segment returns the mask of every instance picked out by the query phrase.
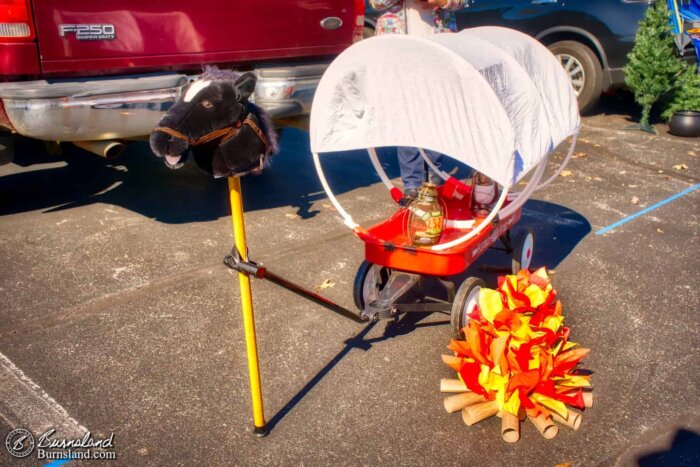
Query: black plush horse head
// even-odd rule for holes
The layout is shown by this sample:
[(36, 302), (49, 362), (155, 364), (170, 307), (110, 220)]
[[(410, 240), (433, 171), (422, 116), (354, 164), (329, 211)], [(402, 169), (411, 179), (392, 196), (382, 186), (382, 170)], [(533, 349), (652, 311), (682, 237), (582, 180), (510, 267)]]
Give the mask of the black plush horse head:
[(261, 109), (248, 101), (255, 88), (256, 76), (250, 72), (242, 73), (210, 67), (197, 79), (184, 88), (180, 97), (161, 119), (150, 136), (150, 145), (156, 155), (164, 158), (167, 166), (174, 169), (181, 167), (186, 160), (190, 148), (198, 167), (216, 177), (237, 176), (258, 170), (264, 166), (269, 157), (278, 150), (277, 139), (268, 115)]

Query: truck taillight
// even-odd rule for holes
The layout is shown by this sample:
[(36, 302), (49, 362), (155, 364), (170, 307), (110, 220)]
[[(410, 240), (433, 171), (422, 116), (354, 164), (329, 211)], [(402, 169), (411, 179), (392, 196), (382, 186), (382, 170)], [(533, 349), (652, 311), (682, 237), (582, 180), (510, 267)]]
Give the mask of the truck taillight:
[(365, 0), (355, 0), (354, 6), (355, 16), (355, 23), (353, 27), (353, 42), (357, 42), (363, 39), (364, 26), (365, 12)]
[(27, 41), (32, 41), (35, 37), (34, 29), (29, 0), (0, 0), (0, 41), (6, 42)]

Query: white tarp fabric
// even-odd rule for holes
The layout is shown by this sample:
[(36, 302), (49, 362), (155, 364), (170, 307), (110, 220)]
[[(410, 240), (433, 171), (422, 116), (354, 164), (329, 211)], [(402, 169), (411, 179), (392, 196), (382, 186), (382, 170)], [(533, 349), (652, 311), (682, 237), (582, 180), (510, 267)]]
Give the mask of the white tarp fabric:
[(465, 40), (465, 36), (458, 34), (439, 34), (431, 37), (430, 39), (454, 51), (478, 69), (497, 97), (506, 114), (515, 133), (516, 142), (515, 165), (515, 179), (530, 171), (541, 159), (547, 155), (552, 145), (551, 134), (546, 112), (538, 90), (525, 71), (511, 56), (491, 42), (472, 36)]
[(563, 89), (570, 86), (569, 76), (563, 70), (558, 60), (545, 46), (530, 36), (515, 30), (501, 27), (486, 26), (462, 30), (460, 34), (479, 38), (490, 42), (500, 48), (518, 62), (528, 75), (538, 91), (546, 112), (551, 133), (553, 147), (557, 146), (565, 139), (573, 134), (577, 133), (580, 125), (580, 117), (575, 92), (552, 92), (553, 89)]
[[(544, 158), (567, 127), (573, 134), (578, 126), (578, 112), (573, 120), (552, 126), (553, 117), (570, 116), (570, 109), (555, 111), (547, 109), (548, 104), (576, 102), (570, 82), (557, 79), (546, 82), (553, 60), (563, 76), (567, 76), (550, 53), (544, 60), (540, 52), (517, 53), (511, 38), (502, 45), (488, 33), (484, 38), (462, 33), (436, 35), (428, 38), (394, 35), (385, 35), (365, 40), (344, 51), (328, 68), (317, 89), (311, 112), (311, 150), (316, 153), (389, 146), (412, 146), (434, 150), (450, 156), (475, 168), (505, 186), (511, 186)], [(546, 85), (546, 92), (567, 96), (543, 99), (543, 90), (519, 60), (526, 56), (530, 60), (543, 61), (548, 71), (539, 78)], [(538, 69), (536, 62), (529, 65), (531, 69)]]

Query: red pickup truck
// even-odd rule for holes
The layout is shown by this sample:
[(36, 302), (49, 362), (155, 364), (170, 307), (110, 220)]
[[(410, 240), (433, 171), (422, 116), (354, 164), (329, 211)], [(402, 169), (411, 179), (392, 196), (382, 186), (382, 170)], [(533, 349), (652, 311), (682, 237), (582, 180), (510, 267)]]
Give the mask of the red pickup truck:
[(103, 154), (120, 145), (118, 141), (147, 135), (187, 82), (195, 78), (205, 64), (255, 71), (259, 78), (253, 100), (278, 118), (308, 113), (316, 85), (329, 61), (354, 41), (362, 38), (365, 5), (361, 0), (0, 0), (0, 126), (25, 136), (48, 141), (69, 141)]

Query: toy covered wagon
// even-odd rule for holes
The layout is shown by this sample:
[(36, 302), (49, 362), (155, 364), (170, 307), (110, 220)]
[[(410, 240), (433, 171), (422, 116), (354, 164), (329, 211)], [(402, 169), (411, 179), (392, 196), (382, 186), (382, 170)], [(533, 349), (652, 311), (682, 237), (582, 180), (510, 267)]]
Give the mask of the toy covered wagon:
[[(365, 40), (347, 49), (328, 68), (317, 89), (311, 112), (311, 147), (317, 172), (324, 189), (346, 225), (365, 243), (365, 260), (359, 268), (352, 292), (364, 319), (390, 318), (407, 311), (431, 311), (449, 313), (456, 333), (464, 327), (484, 282), (474, 277), (467, 278), (457, 290), (447, 277), (461, 273), (499, 239), (513, 258), (513, 270), (530, 267), (535, 240), (531, 229), (521, 229), (525, 233), (512, 240), (509, 232), (521, 216), (521, 208), (534, 191), (546, 185), (557, 176), (573, 152), (580, 122), (576, 97), (568, 77), (555, 57), (535, 39), (513, 30), (496, 27), (482, 27), (428, 37), (385, 35)], [(397, 210), (389, 219), (370, 227), (359, 226), (334, 195), (322, 167), (323, 154), (366, 148), (374, 167), (395, 202), (404, 198), (399, 188), (394, 186), (377, 159), (376, 147), (412, 146), (420, 149), (426, 163), (446, 182), (427, 197), (437, 206), (433, 211), (410, 204)], [(476, 172), (471, 182), (462, 182), (439, 170), (425, 154), (424, 149), (435, 150), (471, 167)], [(448, 301), (429, 296), (421, 303), (402, 303), (402, 298), (426, 277), (436, 278), (447, 290)], [(557, 146), (573, 135), (568, 155), (555, 174), (543, 181), (547, 160)], [(412, 230), (416, 219), (433, 220), (423, 231)], [(435, 217), (442, 223), (438, 238), (432, 232)], [(528, 177), (526, 187), (514, 193), (513, 186)]]

